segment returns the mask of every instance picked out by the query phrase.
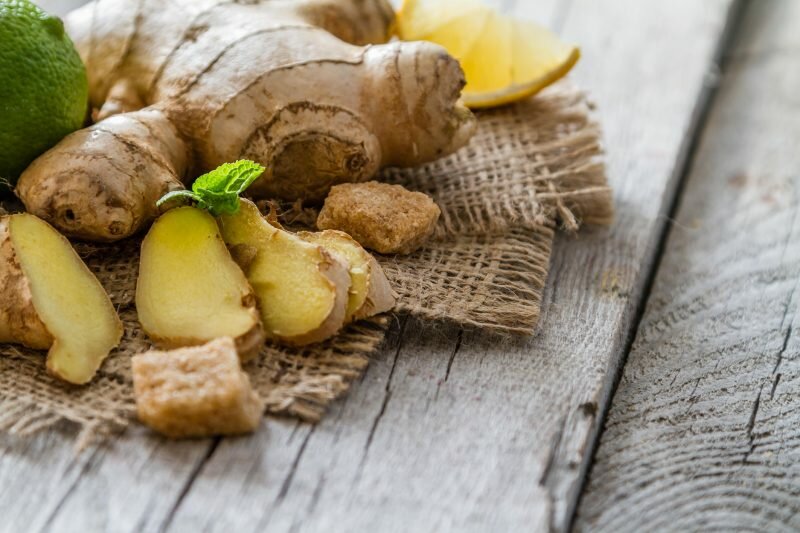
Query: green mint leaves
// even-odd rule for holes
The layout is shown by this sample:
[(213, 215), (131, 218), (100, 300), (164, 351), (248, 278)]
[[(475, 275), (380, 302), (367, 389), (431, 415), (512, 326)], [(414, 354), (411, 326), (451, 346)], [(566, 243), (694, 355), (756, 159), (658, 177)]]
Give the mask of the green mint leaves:
[(185, 198), (196, 203), (198, 208), (207, 209), (212, 215), (217, 216), (224, 214), (235, 214), (239, 209), (239, 196), (264, 172), (265, 168), (259, 164), (249, 160), (240, 160), (233, 163), (226, 163), (206, 174), (199, 177), (192, 186), (192, 190), (182, 190), (169, 192), (157, 201), (157, 207), (178, 198)]

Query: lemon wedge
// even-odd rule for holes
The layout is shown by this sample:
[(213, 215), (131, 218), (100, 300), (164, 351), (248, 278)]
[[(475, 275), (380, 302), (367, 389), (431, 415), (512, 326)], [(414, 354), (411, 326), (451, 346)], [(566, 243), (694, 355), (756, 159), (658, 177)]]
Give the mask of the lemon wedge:
[(507, 104), (535, 94), (567, 74), (580, 58), (580, 51), (576, 46), (562, 42), (554, 33), (536, 23), (514, 19), (488, 7), (480, 0), (405, 0), (397, 16), (396, 33), (403, 40), (425, 40), (439, 44), (461, 62), (467, 81), (462, 98), (469, 108), (483, 108)]

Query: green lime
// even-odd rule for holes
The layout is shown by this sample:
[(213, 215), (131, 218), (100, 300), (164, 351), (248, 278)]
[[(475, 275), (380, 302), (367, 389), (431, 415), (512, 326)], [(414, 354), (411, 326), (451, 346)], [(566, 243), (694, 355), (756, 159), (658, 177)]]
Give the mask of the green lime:
[(27, 0), (0, 0), (0, 181), (14, 185), (22, 171), (37, 157), (84, 123), (88, 104), (88, 84), (84, 66), (60, 19), (45, 12)]

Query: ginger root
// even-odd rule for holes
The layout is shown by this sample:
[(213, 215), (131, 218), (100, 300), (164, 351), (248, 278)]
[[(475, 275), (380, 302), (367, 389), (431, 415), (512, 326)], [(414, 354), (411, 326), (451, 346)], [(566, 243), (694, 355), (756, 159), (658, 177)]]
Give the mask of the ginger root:
[(233, 215), (223, 214), (218, 219), (224, 241), (232, 248), (234, 257), (239, 261), (257, 297), (262, 320), (268, 337), (290, 345), (304, 345), (325, 340), (338, 332), (345, 322), (351, 280), (346, 260), (320, 246), (312, 244), (291, 233), (273, 226), (262, 216), (255, 204), (242, 199), (239, 211)]
[(54, 148), (36, 159), (25, 172), (27, 179), (18, 182), (16, 193), (24, 202), (28, 211), (50, 222), (66, 235), (88, 240), (108, 242), (128, 236), (157, 216), (156, 201), (169, 191), (182, 189), (188, 161), (188, 148), (178, 136), (177, 131), (160, 111), (147, 110), (115, 116), (89, 128), (72, 133)]
[(232, 258), (221, 237), (216, 221), (207, 211), (191, 207), (183, 207), (168, 211), (155, 222), (143, 241), (136, 295), (137, 314), (144, 331), (161, 347), (172, 348), (204, 344), (216, 338), (227, 336), (234, 338), (240, 356), (246, 360), (256, 355), (264, 343), (265, 338), (253, 291), (242, 271)]
[(346, 312), (346, 322), (358, 320), (389, 311), (393, 308), (396, 302), (388, 280), (382, 268), (374, 258), (350, 236), (340, 231), (330, 230), (316, 233), (304, 232), (297, 234), (304, 240), (324, 247), (335, 252), (348, 261), (351, 284)]
[(168, 437), (177, 438), (240, 434), (252, 432), (257, 428), (263, 413), (263, 403), (252, 389), (248, 376), (242, 371), (233, 339), (225, 337), (210, 342), (202, 346), (178, 349), (170, 352), (150, 351), (132, 357), (134, 389), (138, 417), (140, 421)]
[[(447, 155), (464, 145), (475, 131), (475, 118), (458, 100), (465, 81), (459, 63), (438, 46), (427, 42), (386, 42), (394, 15), (387, 0), (313, 0), (254, 2), (230, 2), (219, 0), (186, 0), (158, 1), (98, 0), (68, 15), (65, 24), (88, 70), (91, 102), (99, 118), (111, 116), (87, 130), (74, 133), (40, 158), (20, 178), (17, 193), (29, 211), (47, 220), (68, 235), (99, 241), (119, 240), (134, 233), (157, 217), (153, 202), (167, 190), (188, 185), (192, 178), (225, 162), (243, 158), (255, 160), (268, 169), (248, 191), (254, 196), (321, 201), (335, 183), (367, 181), (386, 166), (414, 166)], [(142, 128), (151, 130), (152, 140), (140, 136)], [(141, 104), (146, 110), (129, 112)]]
[(317, 226), (321, 229), (333, 229), (343, 231), (350, 235), (363, 246), (383, 254), (409, 254), (419, 249), (433, 233), (441, 213), (440, 209), (431, 198), (423, 193), (410, 191), (399, 185), (392, 185), (373, 181), (359, 184), (344, 184), (334, 187), (326, 200), (317, 220)]
[(83, 384), (89, 382), (111, 350), (119, 344), (123, 331), (122, 324), (106, 292), (66, 239), (44, 221), (30, 214), (0, 216), (0, 342), (18, 343), (34, 349), (49, 350), (46, 364), (48, 371), (62, 380), (75, 384)]

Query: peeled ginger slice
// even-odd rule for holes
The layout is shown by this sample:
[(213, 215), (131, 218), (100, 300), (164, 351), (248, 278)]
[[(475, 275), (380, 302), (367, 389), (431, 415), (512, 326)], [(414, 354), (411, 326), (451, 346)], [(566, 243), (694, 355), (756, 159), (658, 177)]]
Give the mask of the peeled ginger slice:
[(170, 348), (200, 345), (221, 337), (230, 337), (235, 340), (240, 357), (245, 360), (257, 354), (265, 340), (254, 293), (241, 269), (232, 258), (220, 234), (216, 221), (207, 211), (191, 207), (183, 207), (168, 211), (156, 221), (143, 241), (136, 295), (136, 304), (139, 320), (145, 332), (161, 347)]
[(54, 375), (72, 384), (83, 384), (89, 382), (111, 350), (119, 344), (123, 331), (122, 324), (105, 290), (74, 250), (68, 240), (43, 220), (27, 213), (10, 216), (8, 224), (10, 236), (20, 266), (29, 284), (32, 304), (39, 318), (52, 338), (47, 358), (47, 368)]
[(320, 246), (306, 242), (295, 234), (272, 226), (253, 203), (242, 199), (239, 211), (233, 215), (221, 215), (219, 220), (223, 238), (237, 258), (247, 257), (247, 262), (240, 262), (256, 294), (265, 330), (268, 336), (286, 344), (303, 345), (322, 341), (336, 334), (345, 323), (350, 277), (346, 260)]
[(338, 254), (347, 260), (351, 281), (346, 312), (346, 322), (365, 318), (389, 311), (395, 306), (395, 300), (389, 282), (383, 270), (374, 257), (348, 234), (337, 230), (327, 230), (315, 233), (305, 232), (298, 234), (306, 241), (320, 245)]

